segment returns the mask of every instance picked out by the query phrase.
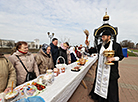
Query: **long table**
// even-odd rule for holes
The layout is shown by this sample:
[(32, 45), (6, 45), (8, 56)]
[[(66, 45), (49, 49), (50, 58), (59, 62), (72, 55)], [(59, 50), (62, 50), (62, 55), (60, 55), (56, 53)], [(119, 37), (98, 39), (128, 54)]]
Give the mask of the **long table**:
[[(44, 92), (41, 93), (37, 96), (41, 96), (45, 101), (46, 102), (67, 102), (78, 86), (85, 76), (88, 71), (91, 67), (96, 61), (97, 60), (97, 56), (92, 56), (94, 57), (89, 57), (88, 60), (79, 72), (72, 72), (71, 69), (72, 68), (76, 66), (77, 62), (73, 63), (69, 65), (68, 66), (65, 72), (66, 73), (59, 74), (59, 76), (55, 77), (55, 79), (52, 85), (51, 86), (47, 86)], [(4, 97), (3, 96), (3, 93), (0, 93), (0, 98)], [(25, 82), (27, 83), (25, 83), (19, 86), (18, 87), (22, 86), (29, 82)], [(37, 79), (33, 79), (35, 80), (30, 81), (30, 83), (33, 83), (31, 82), (36, 80)], [(12, 101), (14, 102), (14, 100)]]
[(88, 63), (87, 61), (83, 67), (82, 65), (82, 69), (78, 72), (73, 72), (72, 73), (71, 68), (76, 65), (77, 62), (73, 63), (69, 65), (68, 66), (65, 73), (60, 74), (59, 76), (55, 77), (55, 79), (52, 85), (51, 86), (47, 86), (47, 87), (45, 91), (39, 94), (39, 96), (40, 96), (47, 102), (67, 102), (78, 86), (85, 76), (88, 71), (95, 62), (97, 60), (97, 56), (92, 56), (94, 57), (89, 57), (88, 59)]

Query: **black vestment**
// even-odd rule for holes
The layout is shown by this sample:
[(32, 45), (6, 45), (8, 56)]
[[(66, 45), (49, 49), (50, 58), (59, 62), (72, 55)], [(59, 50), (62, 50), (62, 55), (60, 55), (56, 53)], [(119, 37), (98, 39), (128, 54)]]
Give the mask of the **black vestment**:
[[(118, 65), (118, 61), (111, 61), (115, 64), (113, 65), (111, 65), (110, 77), (109, 81), (108, 92), (107, 99), (105, 99), (94, 93), (96, 78), (95, 76), (95, 78), (93, 87), (89, 95), (90, 95), (92, 99), (97, 100), (99, 101), (97, 102), (119, 102), (118, 89), (118, 82), (119, 74)], [(113, 42), (113, 46), (112, 47), (115, 52), (114, 58), (115, 57), (119, 57), (119, 61), (121, 61), (124, 57), (122, 52), (122, 48), (121, 48), (120, 44), (119, 44), (115, 42)], [(96, 53), (98, 52), (99, 54), (102, 44), (100, 44), (96, 47), (98, 48), (89, 49), (89, 53), (92, 54), (92, 53)], [(110, 42), (108, 42), (108, 43), (104, 45), (105, 49), (107, 49), (109, 45)], [(97, 73), (97, 68), (96, 71)]]

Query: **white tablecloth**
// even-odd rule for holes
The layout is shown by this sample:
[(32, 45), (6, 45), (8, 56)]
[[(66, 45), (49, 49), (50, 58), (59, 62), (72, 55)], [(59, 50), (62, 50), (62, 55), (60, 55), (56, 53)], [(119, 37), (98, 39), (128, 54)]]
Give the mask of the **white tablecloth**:
[(47, 102), (67, 102), (68, 100), (74, 92), (86, 74), (90, 68), (95, 62), (97, 60), (97, 56), (92, 57), (88, 58), (88, 62), (86, 62), (86, 63), (79, 72), (72, 72), (71, 69), (77, 62), (70, 64), (66, 70), (66, 72), (59, 75), (60, 76), (55, 77), (55, 79), (52, 85), (51, 86), (47, 86), (46, 90), (38, 95), (40, 96)]
[[(38, 96), (40, 96), (47, 102), (67, 102), (78, 86), (88, 71), (95, 62), (97, 60), (97, 56), (92, 57), (88, 58), (88, 62), (86, 62), (86, 63), (79, 72), (72, 72), (71, 69), (72, 68), (75, 66), (76, 66), (77, 62), (70, 64), (66, 70), (66, 72), (59, 75), (60, 76), (55, 77), (55, 79), (52, 85), (51, 86), (47, 86), (45, 91), (39, 94)], [(3, 98), (3, 93), (0, 93), (0, 98)], [(18, 87), (22, 86), (29, 82), (27, 82), (19, 86)], [(31, 81), (30, 82), (31, 84), (32, 82), (33, 81), (37, 79), (35, 79)]]

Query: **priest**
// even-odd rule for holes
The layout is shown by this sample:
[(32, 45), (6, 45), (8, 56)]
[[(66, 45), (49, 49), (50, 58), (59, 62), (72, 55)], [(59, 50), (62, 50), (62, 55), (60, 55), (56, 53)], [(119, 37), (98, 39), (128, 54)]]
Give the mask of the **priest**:
[[(123, 55), (121, 45), (116, 42), (111, 40), (111, 32), (107, 30), (104, 30), (102, 34), (102, 40), (103, 42), (94, 48), (90, 49), (88, 49), (88, 51), (90, 54), (94, 53), (98, 53), (98, 62), (96, 71), (96, 75), (93, 87), (90, 93), (89, 94), (94, 101), (95, 99), (95, 102), (119, 102), (119, 95), (118, 82), (119, 74), (118, 65), (118, 61), (121, 61), (124, 57)], [(106, 50), (113, 50), (115, 52), (114, 57), (105, 57), (103, 53)], [(111, 61), (115, 64), (113, 65), (108, 65), (104, 63), (106, 61)], [(87, 45), (89, 45), (89, 43), (87, 42), (84, 43)]]

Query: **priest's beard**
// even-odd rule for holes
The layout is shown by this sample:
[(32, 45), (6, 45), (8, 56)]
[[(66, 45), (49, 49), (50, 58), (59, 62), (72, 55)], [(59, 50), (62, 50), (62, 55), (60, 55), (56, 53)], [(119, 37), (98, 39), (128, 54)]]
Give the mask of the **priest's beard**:
[(109, 42), (109, 40), (107, 38), (104, 42), (103, 40), (103, 46)]

